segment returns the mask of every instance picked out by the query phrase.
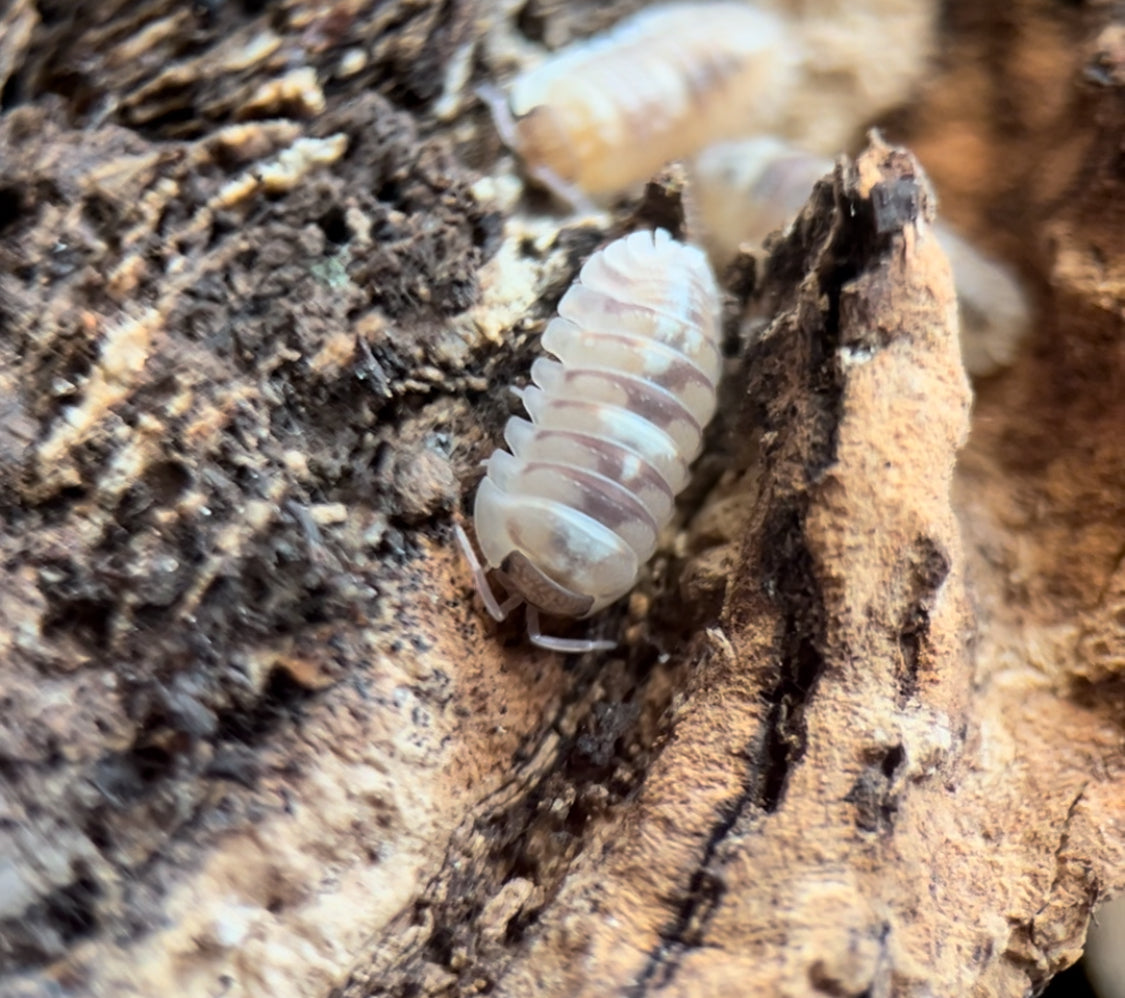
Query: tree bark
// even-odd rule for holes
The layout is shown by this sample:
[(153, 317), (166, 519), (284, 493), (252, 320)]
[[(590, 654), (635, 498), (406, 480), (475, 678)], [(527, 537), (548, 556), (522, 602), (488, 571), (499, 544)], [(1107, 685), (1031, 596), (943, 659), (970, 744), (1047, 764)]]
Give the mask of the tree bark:
[[(519, 620), (496, 627), (481, 615), (450, 532), (514, 403), (503, 388), (526, 376), (543, 326), (589, 251), (632, 226), (691, 227), (690, 193), (674, 168), (607, 216), (561, 220), (525, 191), (468, 85), (476, 60), (500, 74), (526, 34), (565, 42), (583, 5), (390, 2), (76, 5), (63, 14), (15, 0), (0, 12), (0, 566), (0, 993), (26, 995), (629, 995), (1024, 996), (1078, 957), (1094, 906), (1125, 884), (1122, 671), (1125, 667), (1125, 184), (1120, 167), (1122, 51), (1110, 9), (952, 4), (948, 57), (895, 127), (915, 155), (875, 135), (816, 189), (793, 229), (728, 271), (727, 369), (720, 410), (675, 527), (629, 601), (570, 629), (621, 640), (615, 653), (569, 659), (530, 647)], [(958, 354), (955, 298), (947, 264), (930, 231), (937, 203), (922, 161), (952, 218), (1022, 266), (1036, 293), (1037, 331), (1013, 368), (970, 388)]]

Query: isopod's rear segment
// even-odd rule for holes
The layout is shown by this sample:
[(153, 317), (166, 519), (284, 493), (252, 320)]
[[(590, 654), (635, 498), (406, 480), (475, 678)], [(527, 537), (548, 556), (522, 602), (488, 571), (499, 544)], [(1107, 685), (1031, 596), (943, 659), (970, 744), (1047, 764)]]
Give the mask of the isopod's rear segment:
[(593, 255), (559, 305), (559, 317), (549, 324), (542, 343), (559, 361), (539, 360), (532, 369), (533, 383), (522, 396), (531, 420), (512, 418), (504, 433), (511, 452), (495, 451), (477, 495), (474, 514), (478, 540), (489, 566), (505, 570), (508, 583), (517, 579), (507, 568), (519, 554), (520, 578), (537, 569), (551, 583), (552, 597), (541, 596), (544, 587), (525, 585), (521, 594), (531, 603), (552, 614), (591, 598), (583, 614), (595, 612), (626, 593), (655, 548), (657, 537), (672, 515), (674, 495), (686, 484), (689, 465), (700, 449), (702, 430), (713, 413), (720, 366), (720, 295), (704, 254), (660, 231), (628, 235)]

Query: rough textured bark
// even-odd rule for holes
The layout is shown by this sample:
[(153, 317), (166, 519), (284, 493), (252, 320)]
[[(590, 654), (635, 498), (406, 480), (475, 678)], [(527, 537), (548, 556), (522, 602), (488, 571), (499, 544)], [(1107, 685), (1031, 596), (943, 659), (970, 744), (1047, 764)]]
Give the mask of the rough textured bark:
[(483, 3), (75, 4), (64, 12), (15, 0), (0, 12), (0, 703), (0, 992), (13, 994), (360, 995), (542, 994), (1025, 995), (1079, 955), (1090, 910), (1125, 883), (1121, 671), (1125, 666), (1125, 190), (1120, 29), (1112, 6), (950, 5), (946, 63), (899, 126), (957, 220), (1038, 278), (1039, 329), (1014, 369), (970, 390), (957, 354), (952, 286), (929, 229), (935, 199), (913, 156), (877, 138), (816, 190), (792, 233), (732, 267), (725, 400), (674, 531), (632, 598), (583, 627), (622, 639), (617, 653), (571, 661), (530, 648), (517, 622), (497, 628), (481, 618), (448, 530), (513, 404), (500, 387), (525, 375), (542, 325), (587, 253), (632, 224), (683, 225), (682, 175), (673, 170), (609, 217), (563, 223), (523, 188), (464, 86), (478, 65), (505, 71), (529, 38), (557, 44), (634, 7), (536, 2), (515, 10)]

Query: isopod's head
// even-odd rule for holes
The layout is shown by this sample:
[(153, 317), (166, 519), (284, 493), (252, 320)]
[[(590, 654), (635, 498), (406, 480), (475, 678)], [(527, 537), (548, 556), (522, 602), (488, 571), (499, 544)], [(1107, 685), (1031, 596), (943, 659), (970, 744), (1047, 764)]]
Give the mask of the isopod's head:
[(521, 595), (525, 602), (552, 616), (579, 617), (588, 615), (596, 603), (593, 597), (572, 592), (552, 579), (536, 566), (521, 551), (512, 551), (503, 561), (497, 572), (506, 588)]
[[(573, 187), (581, 178), (583, 158), (582, 138), (590, 129), (583, 129), (582, 105), (566, 99), (568, 77), (575, 68), (575, 55), (571, 53), (555, 58), (520, 75), (511, 84), (502, 111), (509, 118), (507, 128), (499, 123), (501, 133), (507, 131), (509, 143), (521, 158), (527, 171), (549, 187)], [(494, 117), (498, 117), (494, 103)]]
[(520, 157), (528, 173), (566, 200), (573, 200), (581, 165), (561, 111), (540, 98), (536, 84), (538, 77), (533, 73), (529, 85), (527, 76), (518, 79), (508, 96), (489, 82), (479, 86), (477, 92), (490, 111), (496, 128), (503, 142)]
[[(581, 513), (549, 499), (523, 496), (517, 499), (496, 484), (490, 476), (482, 480), (475, 499), (474, 520), (477, 538), (488, 565), (501, 574), (506, 588), (521, 595), (530, 604), (553, 616), (585, 617), (615, 601), (632, 588), (640, 567), (634, 553), (613, 531)], [(498, 450), (489, 463), (498, 462), (498, 468), (512, 463), (510, 455)]]
[(547, 105), (538, 105), (516, 118), (515, 125), (518, 152), (529, 172), (535, 177), (546, 177), (550, 187), (555, 181), (570, 186), (579, 178), (580, 162), (566, 128), (558, 112)]

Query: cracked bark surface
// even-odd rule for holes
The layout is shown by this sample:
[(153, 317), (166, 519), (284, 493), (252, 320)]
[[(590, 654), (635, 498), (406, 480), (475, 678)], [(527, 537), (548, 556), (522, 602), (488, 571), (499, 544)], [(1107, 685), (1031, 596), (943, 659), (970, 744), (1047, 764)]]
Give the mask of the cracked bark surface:
[[(1038, 279), (1039, 329), (1014, 368), (970, 390), (957, 353), (953, 287), (930, 230), (935, 198), (912, 155), (877, 138), (817, 189), (791, 233), (732, 267), (723, 403), (675, 527), (631, 599), (575, 629), (622, 640), (613, 654), (570, 660), (529, 647), (519, 621), (496, 628), (477, 609), (449, 531), (513, 405), (502, 388), (526, 375), (542, 326), (588, 253), (638, 224), (684, 225), (683, 174), (672, 169), (609, 217), (566, 223), (526, 196), (481, 109), (458, 94), (472, 71), (506, 72), (531, 40), (559, 44), (636, 7), (533, 2), (517, 10), (481, 3), (80, 4), (63, 13), (17, 0), (0, 12), (0, 868), (0, 993), (22, 995), (894, 995), (1024, 996), (1078, 956), (1091, 909), (1125, 884), (1122, 727), (1125, 656), (1125, 208), (1119, 30), (1112, 6), (950, 5), (946, 63), (897, 124), (942, 194), (941, 208)], [(767, 321), (741, 324), (743, 304)]]

